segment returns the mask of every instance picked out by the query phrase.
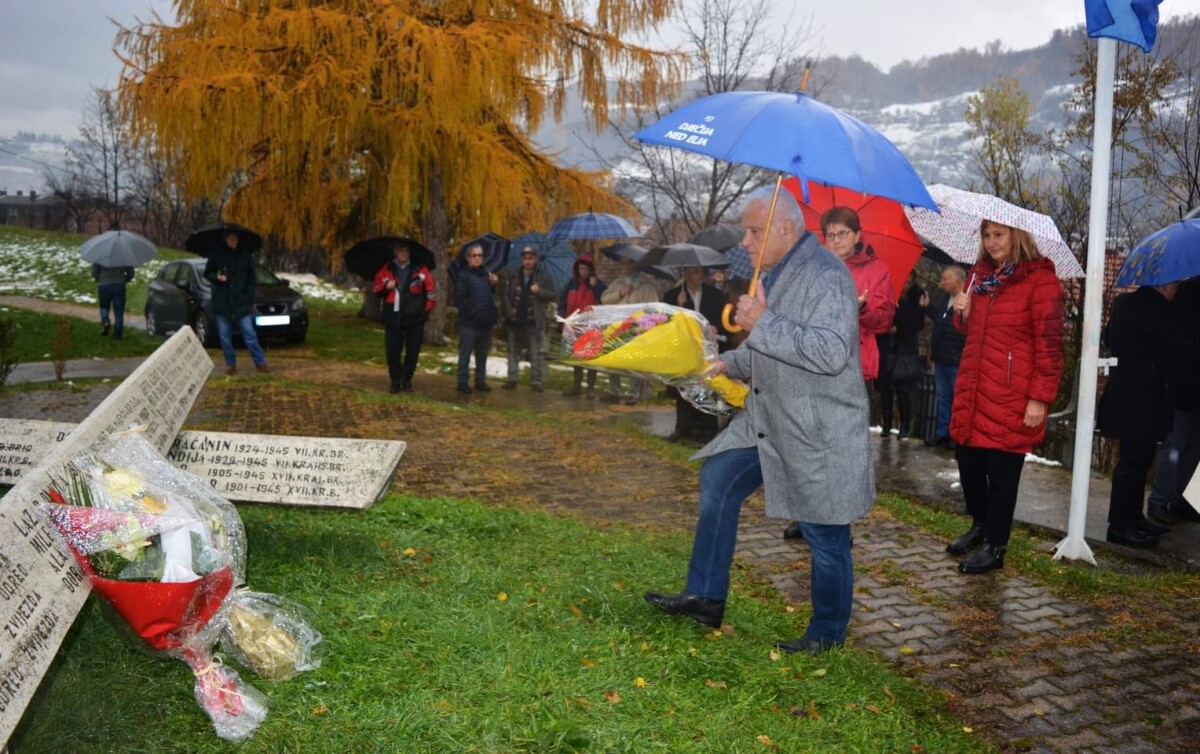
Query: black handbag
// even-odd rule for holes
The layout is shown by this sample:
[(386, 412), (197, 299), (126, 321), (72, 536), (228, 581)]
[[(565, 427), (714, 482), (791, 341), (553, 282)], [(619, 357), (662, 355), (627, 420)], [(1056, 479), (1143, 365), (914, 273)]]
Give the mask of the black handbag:
[(920, 382), (925, 377), (925, 369), (922, 357), (917, 354), (890, 354), (888, 360), (889, 378), (893, 384), (902, 385)]

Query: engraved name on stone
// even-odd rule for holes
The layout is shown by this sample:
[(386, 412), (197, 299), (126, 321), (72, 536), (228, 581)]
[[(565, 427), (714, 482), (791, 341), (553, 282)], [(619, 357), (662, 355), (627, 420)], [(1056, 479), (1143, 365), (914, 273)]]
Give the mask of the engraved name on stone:
[(51, 478), (62, 478), (66, 462), (81, 452), (101, 449), (109, 436), (133, 423), (143, 424), (152, 443), (163, 452), (168, 448), (213, 366), (211, 360), (189, 327), (183, 329), (158, 349), (80, 424), (60, 439), (56, 428), (53, 442), (36, 448), (33, 442), (7, 442), (3, 455), (23, 456), (34, 465), (14, 479), (15, 485), (0, 501), (0, 741), (6, 743), (88, 593), (89, 586), (50, 526), (41, 520), (34, 507)]

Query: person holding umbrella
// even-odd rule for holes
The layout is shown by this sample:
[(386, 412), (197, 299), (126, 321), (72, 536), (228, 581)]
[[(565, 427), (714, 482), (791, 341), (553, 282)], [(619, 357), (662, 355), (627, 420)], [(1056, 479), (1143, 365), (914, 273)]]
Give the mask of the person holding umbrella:
[(1047, 407), (1056, 397), (1064, 366), (1062, 347), (1063, 294), (1052, 261), (1042, 255), (1030, 232), (986, 219), (979, 226), (981, 240), (977, 261), (968, 274), (968, 287), (954, 299), (955, 324), (966, 336), (955, 390), (950, 429), (951, 437), (958, 446), (956, 453), (967, 511), (973, 519), (970, 529), (947, 546), (949, 554), (966, 557), (958, 564), (959, 572), (977, 574), (1001, 568), (1011, 529), (1024, 457), (1045, 438)]
[(451, 267), (454, 272), (454, 299), (458, 314), (459, 343), (457, 371), (457, 390), (461, 393), (471, 393), (470, 378), (470, 360), (473, 352), (475, 359), (475, 376), (474, 391), (487, 392), (492, 390), (486, 381), (486, 368), (488, 353), (491, 346), (491, 331), (498, 319), (494, 295), (498, 277), (484, 266), (484, 249), (481, 243), (472, 243), (463, 251), (467, 265)]
[[(112, 338), (118, 340), (123, 338), (123, 324), (127, 283), (133, 280), (135, 272), (133, 266), (107, 267), (94, 262), (91, 267), (91, 274), (98, 286), (98, 295), (102, 336), (109, 335), (111, 325)], [(112, 312), (112, 321), (110, 326), (110, 308)]]
[(520, 350), (524, 345), (529, 349), (531, 363), (531, 389), (542, 393), (547, 376), (545, 344), (546, 314), (546, 303), (554, 301), (557, 296), (549, 276), (539, 265), (538, 252), (533, 245), (522, 247), (520, 269), (502, 273), (500, 284), (500, 311), (507, 335), (508, 369), (506, 382), (502, 385), (503, 389), (515, 389), (518, 383)]
[(233, 346), (233, 326), (237, 326), (258, 373), (267, 373), (271, 371), (256, 334), (252, 309), (257, 280), (251, 252), (239, 247), (239, 234), (232, 229), (224, 235), (223, 240), (208, 256), (203, 275), (212, 284), (212, 307), (220, 344), (224, 357), (226, 375), (236, 375), (236, 353)]
[[(659, 299), (659, 291), (650, 276), (639, 270), (637, 264), (631, 259), (623, 257), (619, 259), (621, 275), (609, 283), (607, 289), (600, 294), (601, 304), (609, 305), (656, 303)], [(622, 400), (621, 391), (621, 377), (613, 372), (609, 377), (608, 391), (600, 399), (606, 402), (617, 402)], [(630, 392), (622, 401), (627, 405), (637, 405), (645, 381), (638, 378), (630, 378)]]
[[(586, 309), (600, 303), (600, 296), (606, 291), (606, 284), (596, 276), (594, 263), (591, 256), (581, 254), (574, 263), (570, 280), (560, 293), (557, 308), (559, 317), (565, 318), (578, 311)], [(583, 367), (574, 366), (573, 385), (562, 392), (565, 397), (580, 396), (585, 371)], [(587, 369), (587, 399), (593, 399), (595, 395), (596, 370)]]
[(384, 264), (374, 276), (373, 292), (382, 298), (381, 318), (385, 331), (385, 351), (389, 372), (391, 393), (413, 392), (412, 380), (416, 369), (423, 340), (424, 324), (436, 304), (436, 294), (433, 277), (427, 267), (412, 261), (410, 248), (405, 243), (395, 243), (392, 248), (393, 258)]
[[(728, 335), (721, 321), (721, 313), (726, 300), (724, 295), (719, 289), (705, 282), (705, 268), (701, 266), (684, 267), (682, 283), (664, 293), (662, 302), (699, 312), (717, 332), (719, 354), (727, 350)], [(674, 431), (667, 437), (670, 442), (688, 439), (694, 431), (701, 433), (704, 442), (712, 441), (717, 431), (717, 416), (700, 411), (683, 397), (673, 386), (667, 390), (676, 399), (676, 422)]]
[(761, 267), (768, 271), (761, 287), (737, 300), (736, 324), (750, 334), (742, 346), (721, 355), (717, 370), (754, 386), (744, 408), (719, 435), (695, 456), (704, 460), (700, 473), (700, 509), (684, 592), (674, 594), (646, 593), (645, 600), (666, 614), (687, 616), (705, 626), (720, 627), (724, 615), (741, 505), (761, 484), (764, 490), (768, 516), (798, 519), (810, 548), (812, 616), (802, 637), (776, 643), (781, 650), (817, 654), (843, 644), (851, 614), (853, 587), (850, 523), (866, 515), (876, 498), (868, 423), (869, 407), (859, 362), (857, 292), (845, 265), (804, 229), (802, 213), (794, 197), (781, 191), (776, 205), (770, 188), (750, 194), (743, 215), (746, 248), (760, 249)]

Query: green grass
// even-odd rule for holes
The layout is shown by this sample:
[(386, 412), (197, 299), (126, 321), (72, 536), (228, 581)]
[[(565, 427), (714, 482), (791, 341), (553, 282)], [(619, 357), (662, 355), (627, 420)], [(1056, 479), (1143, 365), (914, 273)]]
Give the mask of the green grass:
[(770, 656), (771, 640), (801, 632), (805, 617), (787, 613), (779, 599), (745, 596), (771, 593), (760, 584), (740, 584), (731, 601), (732, 635), (704, 631), (690, 621), (657, 616), (641, 599), (642, 589), (677, 584), (687, 557), (687, 537), (658, 537), (623, 529), (596, 530), (574, 520), (493, 507), (474, 501), (390, 497), (363, 513), (241, 507), (248, 532), (250, 587), (291, 597), (313, 609), (326, 639), (322, 668), (278, 685), (246, 677), (269, 697), (270, 715), (253, 738), (239, 748), (219, 741), (191, 696), (192, 675), (181, 662), (150, 659), (123, 646), (90, 601), (10, 744), (13, 753), (55, 751), (449, 752), (987, 752), (946, 709), (941, 697), (897, 675), (868, 653), (845, 649), (820, 658)]
[[(71, 326), (71, 344), (69, 352), (71, 359), (106, 358), (144, 356), (153, 352), (164, 340), (160, 337), (152, 337), (141, 331), (126, 326), (121, 340), (100, 336), (99, 316), (98, 311), (93, 322), (68, 316)], [(55, 331), (56, 315), (39, 313), (21, 309), (9, 309), (0, 315), (14, 321), (18, 328), (14, 355), (19, 363), (51, 361), (51, 347)]]

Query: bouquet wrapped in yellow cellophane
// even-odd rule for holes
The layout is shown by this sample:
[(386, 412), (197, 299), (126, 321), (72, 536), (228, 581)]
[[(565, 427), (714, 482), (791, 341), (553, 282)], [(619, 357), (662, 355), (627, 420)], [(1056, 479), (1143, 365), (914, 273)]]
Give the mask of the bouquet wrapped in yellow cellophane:
[(743, 407), (747, 390), (745, 384), (722, 375), (713, 375), (718, 352), (716, 336), (708, 322), (698, 312), (662, 303), (598, 306), (577, 312), (564, 320), (560, 360), (571, 365), (659, 380), (678, 389), (682, 396), (702, 411), (717, 414), (726, 414)]

